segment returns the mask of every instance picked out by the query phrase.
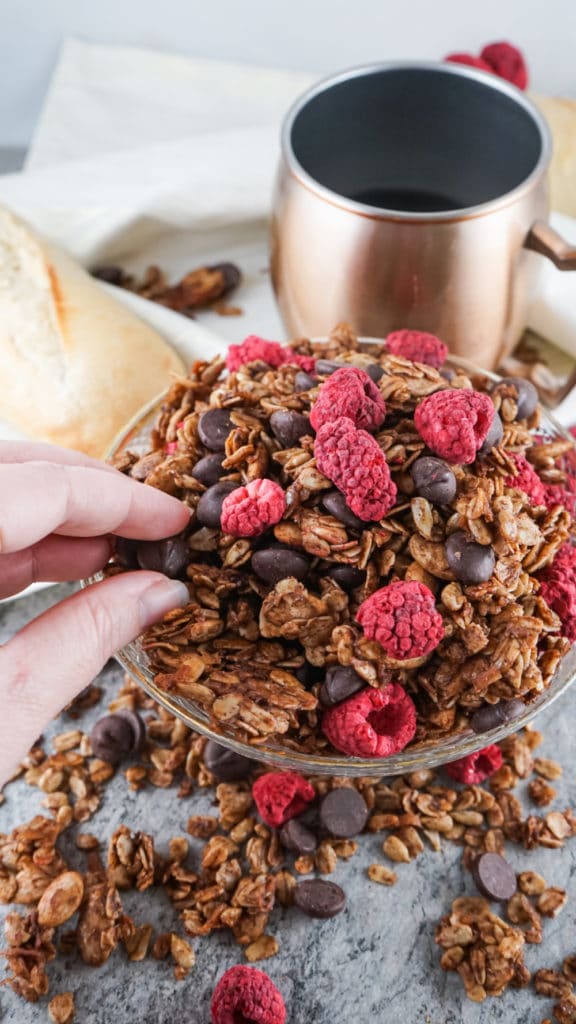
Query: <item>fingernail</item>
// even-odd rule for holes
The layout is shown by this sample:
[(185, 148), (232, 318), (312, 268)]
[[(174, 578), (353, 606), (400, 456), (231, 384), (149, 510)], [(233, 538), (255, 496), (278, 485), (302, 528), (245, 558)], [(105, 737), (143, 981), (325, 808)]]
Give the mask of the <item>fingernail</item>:
[(159, 620), (171, 610), (186, 605), (190, 600), (187, 586), (183, 582), (170, 580), (156, 582), (142, 593), (139, 599), (142, 619), (142, 628), (146, 628)]

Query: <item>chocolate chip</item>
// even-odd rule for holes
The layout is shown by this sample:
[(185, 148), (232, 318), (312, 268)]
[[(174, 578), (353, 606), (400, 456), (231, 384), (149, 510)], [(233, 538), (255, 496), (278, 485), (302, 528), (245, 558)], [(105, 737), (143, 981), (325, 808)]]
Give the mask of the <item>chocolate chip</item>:
[(332, 490), (323, 494), (322, 499), (322, 505), (327, 511), (345, 525), (354, 529), (360, 529), (364, 528), (368, 525), (357, 517), (349, 508), (342, 493), (337, 490)]
[(365, 687), (366, 683), (351, 666), (334, 666), (327, 670), (324, 682), (319, 692), (320, 703), (325, 707), (331, 707), (346, 699)]
[(203, 754), (204, 762), (209, 771), (219, 780), (227, 782), (243, 780), (254, 766), (254, 762), (248, 758), (231, 750), (212, 740), (207, 741)]
[(139, 567), (137, 555), (138, 541), (117, 537), (115, 540), (115, 558), (118, 563), (125, 568), (131, 570), (138, 569)]
[(470, 539), (464, 531), (458, 530), (449, 536), (445, 544), (445, 551), (448, 564), (458, 581), (470, 584), (479, 584), (490, 579), (494, 570), (495, 562), (495, 556), (493, 548), (488, 545), (482, 545)]
[(101, 265), (92, 269), (91, 274), (93, 277), (104, 282), (121, 287), (123, 285), (125, 278), (125, 274), (122, 268), (114, 265)]
[(456, 495), (457, 485), (455, 475), (449, 466), (442, 460), (429, 456), (425, 456), (418, 459), (412, 464), (410, 472), (418, 495), (434, 503), (442, 505), (450, 504)]
[(94, 756), (110, 763), (116, 765), (133, 751), (135, 739), (134, 730), (130, 722), (118, 714), (110, 714), (98, 720), (92, 729), (90, 736), (92, 749)]
[(439, 370), (440, 375), (449, 382), (453, 380), (456, 375), (454, 370), (448, 367), (444, 367)]
[(532, 415), (538, 404), (539, 398), (538, 393), (534, 385), (529, 381), (522, 378), (514, 377), (506, 377), (498, 384), (509, 386), (515, 389), (517, 396), (516, 402), (517, 408), (516, 419), (525, 419)]
[(493, 447), (499, 445), (502, 440), (504, 431), (502, 421), (499, 413), (495, 411), (492, 423), (490, 427), (487, 435), (483, 443), (478, 452), (478, 455), (483, 456), (489, 453)]
[(204, 457), (197, 462), (192, 469), (192, 475), (200, 482), (206, 486), (210, 486), (218, 482), (223, 473), (222, 464), (225, 456), (218, 454), (213, 454)]
[(301, 552), (279, 545), (259, 550), (254, 553), (251, 560), (252, 569), (260, 578), (269, 583), (274, 584), (287, 577), (293, 577), (299, 580), (303, 580), (309, 572), (310, 566), (310, 560)]
[(182, 533), (163, 540), (140, 542), (137, 549), (137, 555), (138, 563), (141, 569), (159, 572), (171, 578), (178, 578), (184, 571), (189, 561), (189, 552), (186, 540)]
[(223, 288), (222, 295), (226, 294), (236, 288), (239, 284), (242, 277), (240, 269), (234, 264), (230, 262), (223, 262), (211, 266), (207, 269), (218, 272), (222, 275), (223, 281)]
[(227, 409), (215, 408), (202, 413), (198, 422), (198, 434), (203, 444), (212, 451), (224, 451), (227, 437), (234, 428), (230, 414)]
[(225, 497), (240, 485), (234, 481), (222, 481), (213, 485), (201, 496), (196, 509), (196, 516), (198, 521), (201, 525), (213, 528), (219, 528), (222, 508)]
[(384, 374), (384, 368), (376, 363), (371, 363), (362, 367), (374, 383), (378, 383)]
[(280, 841), (285, 848), (300, 855), (312, 854), (317, 849), (317, 838), (309, 828), (297, 818), (293, 818), (284, 824), (281, 829), (279, 835)]
[(335, 372), (348, 364), (344, 362), (335, 360), (319, 359), (315, 363), (315, 370), (318, 375), (325, 376), (331, 375)]
[(115, 714), (127, 721), (132, 729), (133, 735), (132, 753), (138, 753), (142, 748), (146, 739), (147, 733), (146, 723), (137, 712), (129, 709), (122, 709)]
[(270, 426), (275, 437), (282, 444), (284, 448), (289, 448), (297, 446), (301, 437), (307, 434), (312, 435), (312, 429), (310, 423), (309, 418), (293, 410), (280, 410), (273, 413), (270, 418)]
[(368, 808), (362, 796), (355, 788), (340, 787), (332, 790), (324, 796), (321, 802), (319, 812), (319, 819), (323, 828), (333, 836), (339, 838), (349, 838), (357, 835), (362, 831), (368, 817)]
[(366, 576), (365, 571), (360, 570), (353, 566), (339, 564), (341, 565), (333, 565), (327, 570), (326, 575), (333, 580), (343, 589), (347, 591), (354, 589), (360, 586), (365, 582)]
[(516, 875), (510, 864), (500, 855), (496, 853), (488, 852), (480, 855), (473, 864), (472, 873), (474, 881), (481, 894), (490, 900), (501, 901), (508, 901), (515, 894), (517, 887)]
[(299, 371), (296, 375), (294, 381), (294, 388), (296, 392), (307, 391), (317, 386), (317, 379), (311, 375), (303, 371)]
[(306, 659), (303, 664), (294, 670), (294, 674), (301, 683), (308, 688), (317, 683), (323, 681), (324, 675), (324, 670), (320, 667), (311, 665)]
[(526, 706), (521, 699), (516, 698), (508, 701), (502, 701), (493, 705), (485, 705), (476, 710), (472, 715), (470, 719), (470, 726), (475, 733), (483, 733), (515, 719), (519, 717), (524, 711)]
[(294, 891), (294, 902), (297, 907), (310, 917), (321, 919), (326, 919), (336, 916), (344, 909), (346, 901), (345, 893), (338, 884), (320, 879), (313, 879), (298, 883)]

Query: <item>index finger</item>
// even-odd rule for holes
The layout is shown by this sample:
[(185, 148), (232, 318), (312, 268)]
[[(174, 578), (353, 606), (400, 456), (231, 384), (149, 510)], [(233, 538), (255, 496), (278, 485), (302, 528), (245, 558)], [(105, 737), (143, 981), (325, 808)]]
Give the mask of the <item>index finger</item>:
[(115, 473), (119, 472), (113, 467), (72, 449), (67, 449), (46, 443), (21, 441), (1, 441), (0, 446), (0, 464), (19, 464), (32, 461), (44, 461), (62, 464), (84, 466)]
[(23, 549), (52, 533), (75, 537), (89, 537), (112, 533), (128, 538), (156, 540), (178, 533), (189, 523), (190, 511), (181, 501), (152, 487), (130, 479), (119, 473), (102, 473), (99, 468), (64, 465), (46, 462), (29, 462), (24, 464), (0, 465), (0, 553), (8, 553)]

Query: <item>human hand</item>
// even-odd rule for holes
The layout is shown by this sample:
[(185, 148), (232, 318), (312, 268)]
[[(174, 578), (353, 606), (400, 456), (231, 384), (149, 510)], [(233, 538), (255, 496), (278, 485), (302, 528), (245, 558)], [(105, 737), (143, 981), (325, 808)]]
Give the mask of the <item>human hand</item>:
[[(110, 535), (155, 541), (181, 532), (189, 521), (189, 510), (177, 499), (129, 479), (108, 466), (72, 451), (34, 443), (4, 442), (0, 444), (0, 598), (13, 595), (37, 580), (64, 581), (88, 577), (106, 564), (114, 548)], [(70, 597), (45, 612), (0, 647), (0, 698), (3, 714), (0, 729), (0, 785), (5, 782), (49, 720), (94, 678), (111, 655), (172, 609), (186, 603), (189, 595), (184, 584), (154, 572), (142, 571), (117, 575)]]

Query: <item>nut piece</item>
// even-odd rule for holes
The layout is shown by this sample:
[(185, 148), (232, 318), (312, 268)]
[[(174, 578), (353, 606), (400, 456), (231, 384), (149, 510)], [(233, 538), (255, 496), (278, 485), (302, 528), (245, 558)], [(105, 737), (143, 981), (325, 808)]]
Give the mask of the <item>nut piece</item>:
[(260, 960), (267, 959), (277, 954), (279, 950), (279, 943), (273, 936), (267, 935), (263, 935), (245, 947), (245, 951), (246, 959), (250, 962), (255, 962)]
[(373, 863), (368, 868), (368, 876), (371, 881), (388, 886), (394, 885), (397, 881), (397, 874), (390, 869), (377, 863)]
[(170, 938), (170, 952), (176, 964), (174, 971), (175, 980), (183, 980), (195, 964), (195, 955), (194, 951), (188, 942), (172, 932)]
[(411, 858), (409, 850), (404, 842), (394, 835), (390, 835), (384, 842), (382, 848), (384, 853), (394, 862), (410, 862)]
[(567, 896), (566, 891), (556, 887), (550, 887), (540, 894), (537, 901), (537, 907), (541, 914), (547, 917), (555, 917), (563, 908), (567, 900)]
[(42, 895), (37, 908), (39, 924), (44, 927), (57, 927), (70, 919), (80, 906), (84, 893), (84, 882), (82, 877), (78, 872), (68, 871), (56, 878), (47, 888)]
[(75, 1010), (74, 995), (70, 992), (66, 992), (57, 995), (52, 998), (48, 1005), (48, 1010), (50, 1021), (54, 1024), (72, 1024), (74, 1018)]

